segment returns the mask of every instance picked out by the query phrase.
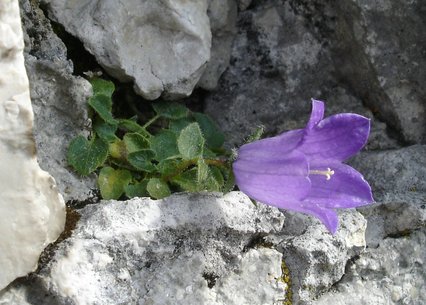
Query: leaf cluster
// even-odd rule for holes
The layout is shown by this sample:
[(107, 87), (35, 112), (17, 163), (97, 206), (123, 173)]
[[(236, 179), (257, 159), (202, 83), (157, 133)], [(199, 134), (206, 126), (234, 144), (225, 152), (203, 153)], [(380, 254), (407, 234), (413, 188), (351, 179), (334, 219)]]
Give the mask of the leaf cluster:
[(191, 111), (183, 105), (178, 103), (161, 101), (152, 103), (153, 117), (143, 124), (138, 121), (137, 117), (129, 119), (119, 119), (114, 117), (112, 113), (112, 96), (115, 89), (113, 83), (102, 79), (92, 79), (93, 94), (88, 103), (94, 112), (93, 131), (89, 139), (79, 135), (70, 142), (67, 156), (68, 162), (80, 175), (87, 175), (98, 170), (98, 184), (101, 195), (104, 199), (117, 199), (124, 196), (130, 198), (134, 197), (149, 196), (156, 199), (165, 197), (174, 192), (182, 191), (197, 192), (202, 190), (227, 192), (234, 187), (233, 177), (231, 167), (226, 158), (229, 154), (223, 148), (224, 136), (213, 121), (205, 114)]

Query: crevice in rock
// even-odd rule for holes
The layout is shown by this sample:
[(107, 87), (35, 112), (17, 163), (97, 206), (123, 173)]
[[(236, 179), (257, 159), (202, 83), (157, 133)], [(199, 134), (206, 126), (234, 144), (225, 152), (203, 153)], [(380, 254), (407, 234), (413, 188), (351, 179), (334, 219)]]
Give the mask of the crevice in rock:
[(72, 61), (74, 68), (73, 74), (76, 75), (87, 78), (84, 73), (90, 71), (100, 71), (104, 75), (109, 75), (105, 71), (99, 64), (96, 59), (94, 55), (93, 55), (85, 49), (83, 43), (77, 38), (65, 30), (63, 26), (50, 18), (48, 13), (47, 4), (41, 3), (40, 2), (39, 7), (50, 22), (53, 31), (65, 45), (67, 50), (67, 58)]

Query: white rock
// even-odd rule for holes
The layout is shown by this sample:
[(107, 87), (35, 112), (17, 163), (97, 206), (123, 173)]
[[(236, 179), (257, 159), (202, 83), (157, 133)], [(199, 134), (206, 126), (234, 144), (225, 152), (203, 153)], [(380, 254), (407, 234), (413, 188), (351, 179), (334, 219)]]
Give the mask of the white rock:
[(155, 99), (162, 95), (171, 99), (186, 96), (190, 94), (201, 76), (210, 57), (211, 35), (206, 0), (191, 1), (173, 0), (158, 1), (136, 0), (121, 1), (109, 0), (100, 1), (80, 0), (73, 1), (61, 0), (46, 0), (50, 5), (50, 10), (57, 21), (64, 25), (67, 31), (78, 37), (84, 44), (86, 49), (94, 55), (102, 66), (111, 74), (122, 81), (134, 80), (136, 91), (148, 99)]
[(34, 140), (32, 136), (33, 116), (29, 93), (29, 85), (24, 66), (23, 50), (24, 46), (17, 0), (6, 0), (0, 2), (0, 151), (0, 214), (2, 219), (0, 223), (0, 289), (2, 289), (17, 277), (25, 275), (35, 269), (40, 254), (47, 244), (55, 240), (63, 230), (65, 219), (65, 207), (63, 199), (56, 189), (55, 182), (49, 174), (41, 170), (37, 164)]
[[(282, 227), (284, 218), (277, 209), (262, 205), (256, 206), (243, 193), (233, 192), (223, 196), (218, 194), (176, 194), (166, 199), (154, 201), (147, 198), (135, 198), (126, 202), (108, 201), (86, 206), (80, 211), (81, 218), (71, 237), (61, 244), (50, 262), (35, 276), (36, 280), (27, 284), (26, 297), (31, 303), (39, 304), (33, 300), (54, 300), (54, 304), (63, 305), (140, 304), (163, 305), (196, 304), (223, 305), (273, 304), (284, 298), (287, 288), (281, 278), (282, 254), (273, 249), (256, 247), (256, 241), (271, 233), (277, 233)], [(21, 294), (17, 291), (6, 296)]]

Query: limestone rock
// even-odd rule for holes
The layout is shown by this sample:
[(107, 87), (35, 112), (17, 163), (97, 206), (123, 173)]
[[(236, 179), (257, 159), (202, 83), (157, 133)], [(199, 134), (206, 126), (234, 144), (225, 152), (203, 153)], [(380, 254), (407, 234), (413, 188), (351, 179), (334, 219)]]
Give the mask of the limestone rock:
[(196, 1), (116, 1), (112, 0), (99, 2), (83, 0), (69, 2), (65, 0), (46, 0), (53, 18), (63, 25), (68, 32), (77, 37), (84, 43), (86, 49), (95, 56), (100, 64), (112, 75), (122, 81), (134, 81), (136, 91), (148, 99), (155, 99), (161, 96), (173, 99), (186, 96), (190, 94), (201, 76), (210, 57), (211, 37), (206, 0)]
[(93, 191), (96, 187), (95, 177), (80, 177), (71, 170), (66, 160), (66, 155), (69, 143), (78, 134), (88, 135), (90, 124), (87, 111), (87, 99), (92, 94), (89, 82), (82, 78), (73, 75), (73, 63), (67, 59), (67, 51), (65, 45), (52, 30), (49, 20), (45, 17), (43, 12), (37, 5), (35, 1), (19, 0), (23, 25), (25, 46), (24, 54), (25, 58), (25, 64), (30, 83), (30, 94), (34, 110), (35, 122), (34, 133), (40, 166), (54, 177), (63, 196), (66, 201), (72, 200), (83, 201), (93, 196)]
[(377, 204), (360, 209), (368, 220), (367, 235), (368, 244), (372, 246), (376, 246), (380, 243), (382, 239), (388, 236), (396, 236), (419, 229), (426, 226), (426, 184), (425, 180), (426, 174), (426, 145), (414, 145), (409, 147), (393, 150), (389, 150), (381, 152), (365, 152), (356, 157), (351, 163), (362, 172), (368, 181), (370, 181)]
[(224, 196), (217, 194), (177, 194), (162, 200), (154, 201), (147, 198), (136, 198), (125, 202), (107, 201), (87, 206), (80, 211), (81, 218), (71, 237), (61, 244), (50, 262), (25, 287), (27, 298), (33, 305), (40, 305), (50, 301), (54, 304), (168, 304), (210, 304), (214, 305), (271, 304), (284, 297), (287, 288), (281, 277), (282, 254), (271, 248), (255, 247), (256, 240), (271, 233), (276, 233), (281, 229), (284, 218), (277, 209), (262, 205), (256, 206), (242, 193), (233, 192)]
[(28, 79), (25, 72), (23, 52), (24, 44), (17, 0), (8, 0), (0, 2), (0, 68), (1, 72), (0, 77), (0, 213), (2, 217), (0, 224), (0, 290), (16, 278), (35, 270), (39, 256), (48, 243), (53, 242), (63, 230), (65, 219), (65, 206), (62, 197), (57, 191), (54, 179), (46, 172), (42, 171), (37, 163), (35, 145), (32, 135), (33, 121), (33, 116), (30, 99)]
[(426, 242), (426, 235), (424, 229), (404, 237), (396, 238), (389, 238), (383, 241), (379, 247), (375, 249), (371, 249), (366, 253), (361, 255), (348, 269), (348, 273), (343, 277), (342, 281), (326, 294), (311, 304), (316, 305), (324, 305), (328, 304), (343, 305), (356, 305), (360, 304), (371, 305), (395, 305), (400, 304), (421, 305), (426, 303), (426, 259), (426, 251), (424, 251), (424, 246)]
[(277, 249), (283, 253), (283, 258), (288, 268), (292, 285), (291, 286), (294, 304), (309, 304), (314, 299), (332, 287), (336, 282), (340, 280), (345, 273), (345, 268), (349, 261), (364, 251), (366, 244), (365, 237), (366, 221), (362, 215), (354, 210), (342, 210), (339, 214), (339, 220), (340, 226), (335, 236), (331, 235), (319, 221), (303, 214), (290, 212), (285, 212), (286, 218), (285, 225), (281, 233), (277, 235), (273, 238), (273, 242), (278, 244)]

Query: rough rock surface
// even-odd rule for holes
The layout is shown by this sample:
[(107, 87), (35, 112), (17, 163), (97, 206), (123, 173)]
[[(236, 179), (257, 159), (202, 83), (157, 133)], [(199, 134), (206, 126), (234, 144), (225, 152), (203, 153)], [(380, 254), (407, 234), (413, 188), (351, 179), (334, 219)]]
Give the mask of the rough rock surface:
[(396, 236), (422, 228), (426, 227), (426, 145), (414, 145), (409, 147), (399, 149), (380, 152), (365, 152), (355, 158), (351, 163), (363, 173), (366, 178), (371, 184), (375, 198), (377, 202), (375, 205), (361, 209), (360, 210), (369, 221), (369, 225), (367, 229), (367, 243), (372, 246), (377, 246), (384, 237), (391, 236)]
[(407, 236), (398, 238), (388, 238), (383, 241), (378, 248), (370, 249), (367, 253), (363, 254), (351, 265), (343, 279), (333, 289), (312, 303), (315, 305), (324, 305), (328, 304), (339, 305), (356, 305), (360, 304), (369, 305), (381, 305), (396, 304), (419, 305), (425, 304), (426, 296), (426, 251), (423, 249), (426, 242), (426, 234), (424, 229)]
[(100, 2), (83, 0), (70, 2), (65, 0), (47, 0), (52, 16), (65, 27), (68, 32), (77, 37), (84, 43), (86, 49), (95, 56), (100, 64), (112, 75), (122, 81), (134, 81), (136, 91), (148, 99), (155, 99), (162, 95), (169, 98), (177, 98), (189, 95), (200, 78), (210, 57), (211, 39), (211, 34), (207, 12), (207, 0), (193, 1), (141, 1), (137, 0), (127, 1), (104, 1)]
[(73, 63), (67, 59), (67, 53), (65, 45), (53, 32), (49, 21), (38, 7), (35, 1), (19, 0), (23, 25), (25, 45), (25, 64), (30, 82), (30, 93), (34, 111), (35, 121), (35, 136), (38, 158), (41, 167), (46, 170), (56, 179), (58, 186), (66, 201), (71, 200), (77, 200), (82, 201), (93, 195), (92, 190), (96, 188), (94, 177), (83, 178), (76, 175), (69, 167), (66, 160), (66, 153), (69, 142), (78, 134), (88, 135), (90, 123), (87, 111), (87, 99), (91, 94), (91, 87), (87, 80), (80, 77), (73, 76)]
[(23, 50), (24, 44), (17, 0), (8, 0), (0, 2), (0, 151), (0, 212), (2, 219), (0, 223), (0, 291), (16, 278), (35, 270), (39, 256), (45, 247), (56, 239), (62, 231), (65, 223), (65, 207), (63, 199), (56, 188), (55, 180), (46, 172), (40, 169), (36, 159), (35, 144), (32, 136), (33, 116), (29, 92), (28, 78), (25, 72)]
[(259, 237), (278, 232), (282, 226), (284, 218), (277, 209), (262, 205), (256, 206), (243, 194), (234, 192), (224, 196), (211, 194), (178, 194), (163, 200), (135, 199), (124, 202), (109, 201), (87, 206), (80, 211), (81, 218), (71, 237), (59, 245), (51, 262), (40, 271), (25, 288), (16, 288), (3, 296), (2, 300), (20, 295), (18, 291), (26, 290), (27, 298), (32, 305), (57, 304), (213, 304), (219, 305), (246, 304), (273, 304), (284, 297), (287, 287), (282, 280), (281, 264), (282, 256), (277, 250), (256, 245)]
[[(420, 82), (415, 80), (424, 78), (425, 56), (421, 54), (425, 44), (425, 39), (419, 30), (407, 30), (412, 27), (416, 29), (423, 27), (421, 16), (422, 1), (376, 1), (369, 6), (368, 2), (346, 0), (342, 1), (290, 1), (280, 2), (269, 0), (253, 3), (248, 10), (240, 12), (238, 19), (238, 32), (233, 47), (230, 67), (224, 74), (216, 91), (206, 98), (206, 111), (215, 118), (228, 134), (230, 146), (240, 142), (257, 125), (265, 125), (267, 133), (276, 134), (281, 131), (303, 126), (301, 119), (306, 118), (310, 110), (310, 98), (324, 99), (327, 103), (327, 107), (334, 106), (340, 111), (347, 111), (355, 105), (360, 109), (364, 103), (378, 117), (386, 123), (395, 136), (404, 141), (423, 142), (426, 134), (424, 107), (425, 94)], [(383, 149), (392, 147), (378, 147), (393, 144), (388, 140), (384, 140), (386, 133), (379, 132), (383, 138), (372, 146)], [(392, 8), (381, 11), (374, 10), (371, 6), (378, 6), (384, 3)], [(372, 131), (381, 131), (385, 128), (375, 120)], [(410, 35), (399, 34), (400, 28)]]

